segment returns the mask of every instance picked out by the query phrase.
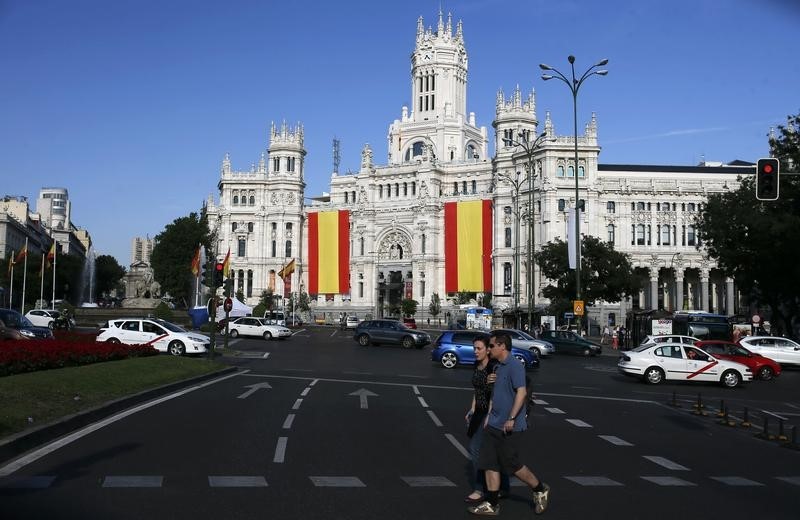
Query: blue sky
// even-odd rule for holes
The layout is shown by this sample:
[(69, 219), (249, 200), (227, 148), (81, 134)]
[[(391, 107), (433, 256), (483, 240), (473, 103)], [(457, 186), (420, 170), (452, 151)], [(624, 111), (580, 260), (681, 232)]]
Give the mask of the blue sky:
[(99, 254), (112, 254), (126, 267), (129, 262), (131, 237), (158, 234), (168, 222), (197, 210), (209, 193), (216, 193), (221, 159), (229, 151), (235, 170), (247, 170), (266, 148), (271, 121), (302, 122), (305, 128), (307, 196), (327, 191), (332, 167), (331, 140), (341, 139), (342, 171), (358, 169), (363, 143), (371, 143), (377, 163), (385, 164), (387, 127), (410, 102), (410, 55), (414, 47), (417, 17), (435, 26), (439, 7), (462, 21), (470, 60), (467, 107), (490, 132), (497, 89), (536, 88), (539, 119), (550, 110), (557, 134), (572, 134), (572, 97), (563, 83), (541, 81), (538, 64), (544, 62), (567, 71), (567, 55), (574, 54), (581, 69), (607, 57), (609, 76), (592, 78), (580, 89), (579, 129), (597, 112), (602, 163), (695, 165), (700, 161), (752, 160), (767, 155), (767, 130), (800, 111), (800, 47), (796, 36), (800, 23), (800, 8), (795, 0), (540, 1), (460, 0), (351, 1), (187, 0), (0, 0), (0, 195), (25, 195), (34, 201), (41, 186), (67, 187), (73, 206), (73, 222), (89, 230)]

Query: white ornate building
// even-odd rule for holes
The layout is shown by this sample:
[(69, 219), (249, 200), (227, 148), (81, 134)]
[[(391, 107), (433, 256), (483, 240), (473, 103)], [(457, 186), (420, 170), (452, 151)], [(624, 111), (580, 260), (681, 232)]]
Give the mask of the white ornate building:
[[(283, 291), (277, 272), (293, 258), (299, 267), (293, 276), (293, 291), (307, 286), (307, 217), (308, 211), (350, 210), (350, 294), (317, 295), (314, 312), (380, 313), (385, 305), (410, 296), (420, 302), (420, 313), (425, 315), (433, 292), (438, 294), (446, 308), (443, 205), (450, 201), (489, 200), (493, 201), (492, 281), (494, 306), (508, 309), (515, 304), (515, 247), (520, 251), (519, 304), (527, 309), (527, 182), (513, 183), (525, 178), (526, 153), (505, 140), (547, 134), (534, 156), (534, 248), (567, 235), (567, 210), (575, 205), (575, 174), (580, 178), (581, 197), (585, 202), (580, 231), (611, 241), (616, 249), (630, 254), (638, 272), (649, 280), (642, 293), (626, 302), (605, 304), (589, 310), (604, 321), (609, 313), (623, 313), (631, 307), (705, 309), (734, 314), (734, 286), (697, 245), (694, 219), (709, 194), (737, 188), (737, 175), (753, 174), (752, 164), (685, 167), (599, 164), (598, 123), (594, 113), (578, 138), (579, 160), (575, 169), (573, 135), (558, 135), (548, 112), (540, 126), (533, 92), (524, 96), (518, 86), (510, 96), (498, 92), (491, 152), (487, 127), (478, 125), (475, 113), (467, 111), (468, 55), (464, 45), (461, 21), (455, 26), (440, 14), (436, 29), (425, 28), (421, 17), (417, 24), (415, 48), (411, 58), (410, 103), (388, 127), (386, 164), (377, 164), (371, 146), (363, 147), (360, 171), (352, 174), (331, 176), (330, 193), (305, 205), (303, 126), (272, 128), (267, 153), (247, 172), (232, 171), (230, 157), (223, 159), (218, 202), (209, 197), (208, 210), (211, 228), (219, 231), (216, 255), (223, 257), (230, 246), (235, 283), (253, 304), (265, 288)], [(546, 283), (537, 273), (533, 276), (537, 305), (544, 304), (539, 292)]]

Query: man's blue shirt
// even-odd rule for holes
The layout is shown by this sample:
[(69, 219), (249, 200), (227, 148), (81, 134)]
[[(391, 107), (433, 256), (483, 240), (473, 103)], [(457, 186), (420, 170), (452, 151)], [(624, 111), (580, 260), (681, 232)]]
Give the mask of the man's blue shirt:
[[(498, 360), (496, 373), (497, 377), (492, 394), (492, 407), (488, 422), (488, 426), (501, 430), (505, 422), (511, 417), (511, 413), (516, 394), (516, 389), (526, 386), (525, 369), (521, 363), (509, 353), (504, 362)], [(524, 431), (527, 427), (525, 416), (525, 408), (524, 404), (517, 413), (514, 426), (514, 431)]]

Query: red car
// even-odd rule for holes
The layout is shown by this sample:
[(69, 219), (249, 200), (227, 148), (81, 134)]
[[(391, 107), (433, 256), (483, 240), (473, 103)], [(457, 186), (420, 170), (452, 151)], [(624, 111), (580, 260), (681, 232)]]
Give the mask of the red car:
[(417, 326), (415, 318), (408, 317), (404, 317), (406, 318), (403, 318), (403, 322), (406, 327), (413, 329), (417, 329)]
[(753, 377), (762, 380), (770, 380), (780, 375), (781, 371), (780, 365), (773, 360), (756, 353), (754, 353), (739, 345), (731, 342), (718, 340), (705, 340), (694, 343), (701, 349), (717, 358), (737, 362), (747, 366), (753, 372)]

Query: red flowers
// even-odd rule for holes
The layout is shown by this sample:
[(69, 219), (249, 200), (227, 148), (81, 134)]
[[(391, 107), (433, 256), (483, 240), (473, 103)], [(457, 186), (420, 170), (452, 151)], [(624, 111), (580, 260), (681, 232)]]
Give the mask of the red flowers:
[(128, 358), (155, 355), (159, 352), (150, 345), (131, 345), (96, 342), (89, 338), (84, 341), (76, 341), (71, 337), (72, 341), (63, 339), (47, 340), (21, 340), (0, 342), (0, 376), (47, 369), (81, 365)]

